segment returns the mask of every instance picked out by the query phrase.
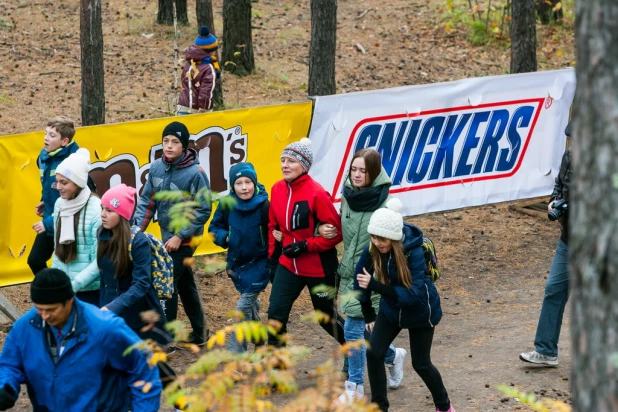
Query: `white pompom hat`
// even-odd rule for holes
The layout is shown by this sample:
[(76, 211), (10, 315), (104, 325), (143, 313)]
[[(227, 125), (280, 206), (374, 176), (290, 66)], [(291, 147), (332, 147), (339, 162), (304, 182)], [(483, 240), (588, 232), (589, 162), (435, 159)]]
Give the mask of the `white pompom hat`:
[(386, 203), (385, 208), (377, 209), (371, 216), (367, 230), (369, 234), (397, 241), (400, 241), (403, 237), (403, 218), (401, 214), (402, 204), (398, 198), (391, 198)]

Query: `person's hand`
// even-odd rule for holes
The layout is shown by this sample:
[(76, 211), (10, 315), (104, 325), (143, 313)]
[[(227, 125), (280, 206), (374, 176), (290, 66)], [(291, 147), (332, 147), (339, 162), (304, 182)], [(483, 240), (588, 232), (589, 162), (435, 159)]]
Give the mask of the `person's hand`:
[(101, 307), (100, 310), (103, 311), (109, 311), (109, 309), (105, 306), (103, 307)]
[(366, 324), (365, 329), (368, 333), (372, 333), (374, 326), (375, 322), (371, 322)]
[(32, 226), (35, 231), (38, 233), (36, 234), (41, 234), (45, 232), (46, 230), (44, 225), (42, 221), (36, 223)]
[(168, 252), (174, 252), (178, 250), (181, 245), (182, 241), (182, 239), (176, 235), (171, 238), (165, 243), (165, 247)]
[(367, 289), (372, 277), (367, 271), (364, 267), (363, 269), (364, 274), (357, 274), (357, 279), (359, 286), (363, 289)]
[(283, 246), (283, 251), (282, 251), (285, 256), (289, 258), (296, 258), (308, 250), (308, 246), (306, 241), (301, 241), (303, 242), (298, 242), (292, 243), (284, 247)]
[(272, 233), (276, 241), (281, 242), (282, 242), (283, 238), (283, 236), (282, 232), (277, 230), (273, 230)]
[(548, 208), (548, 213), (552, 211), (553, 207), (553, 205), (555, 201), (551, 201), (550, 203), (549, 201)]
[(44, 202), (41, 201), (35, 208), (35, 212), (37, 215), (38, 216), (43, 216), (44, 206)]
[(12, 408), (17, 400), (17, 395), (14, 390), (9, 384), (5, 384), (3, 388), (0, 389), (0, 411), (4, 411)]
[(330, 224), (323, 224), (319, 226), (318, 231), (320, 235), (321, 236), (326, 239), (331, 239), (337, 236), (338, 230), (336, 227)]

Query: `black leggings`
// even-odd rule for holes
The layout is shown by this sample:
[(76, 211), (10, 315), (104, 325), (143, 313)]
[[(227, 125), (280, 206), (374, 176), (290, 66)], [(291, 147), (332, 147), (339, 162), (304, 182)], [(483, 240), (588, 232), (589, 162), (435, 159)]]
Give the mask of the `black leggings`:
[[(287, 333), (287, 324), (293, 304), (306, 286), (311, 291), (315, 286), (322, 285), (337, 287), (337, 278), (336, 274), (328, 275), (322, 278), (317, 278), (301, 276), (294, 274), (282, 265), (278, 265), (271, 290), (268, 312), (268, 319), (273, 319), (281, 322), (282, 326), (279, 332), (280, 335)], [(313, 308), (329, 315), (331, 322), (319, 325), (325, 330), (341, 344), (345, 344), (343, 325), (343, 319), (338, 315), (333, 297), (328, 296), (324, 293), (310, 293)], [(282, 345), (281, 341), (275, 336), (269, 336), (268, 343), (272, 345)]]
[[(389, 405), (387, 397), (387, 387), (386, 372), (384, 366), (384, 359), (389, 346), (402, 329), (388, 320), (383, 314), (379, 311), (370, 340), (370, 346), (367, 350), (367, 365), (372, 397), (371, 401), (377, 403), (382, 411), (388, 411)], [(434, 328), (409, 328), (410, 351), (413, 368), (422, 379), (430, 391), (436, 408), (442, 411), (448, 410), (450, 406), (449, 398), (440, 374), (436, 367), (432, 364), (430, 354), (434, 332)]]
[(37, 234), (27, 260), (29, 267), (35, 276), (40, 271), (47, 268), (47, 262), (52, 256), (54, 252), (54, 237), (49, 235), (45, 232), (41, 234)]

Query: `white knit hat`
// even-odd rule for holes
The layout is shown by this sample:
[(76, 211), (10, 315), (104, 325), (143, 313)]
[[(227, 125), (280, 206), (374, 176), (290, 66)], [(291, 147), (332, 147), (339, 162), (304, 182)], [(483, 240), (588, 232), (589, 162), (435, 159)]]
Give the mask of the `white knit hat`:
[(369, 234), (397, 241), (401, 240), (403, 237), (403, 218), (401, 214), (402, 204), (398, 198), (391, 198), (386, 203), (386, 208), (380, 208), (375, 211), (370, 218), (369, 224), (367, 230)]
[(88, 150), (84, 148), (80, 148), (63, 161), (60, 164), (56, 169), (56, 174), (61, 174), (81, 188), (83, 188), (87, 185), (88, 175), (90, 168), (90, 154)]

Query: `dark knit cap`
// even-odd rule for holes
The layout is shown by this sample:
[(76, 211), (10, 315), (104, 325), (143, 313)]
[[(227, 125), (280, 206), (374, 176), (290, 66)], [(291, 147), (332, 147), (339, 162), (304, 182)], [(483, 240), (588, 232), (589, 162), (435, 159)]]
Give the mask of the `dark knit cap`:
[(207, 26), (201, 26), (199, 29), (199, 34), (195, 41), (195, 45), (199, 48), (208, 52), (212, 52), (218, 50), (218, 41), (216, 37), (212, 34)]
[(31, 284), (31, 300), (36, 304), (51, 304), (62, 303), (75, 296), (71, 285), (71, 281), (67, 274), (61, 270), (53, 268), (46, 268), (37, 273)]
[(169, 135), (172, 135), (178, 138), (181, 142), (184, 149), (188, 148), (190, 138), (190, 134), (186, 126), (179, 122), (175, 121), (167, 125), (163, 131), (162, 138)]
[(231, 167), (229, 173), (230, 185), (233, 189), (234, 184), (237, 179), (241, 177), (248, 177), (257, 187), (257, 174), (255, 169), (252, 163), (246, 162), (241, 162), (236, 164)]

